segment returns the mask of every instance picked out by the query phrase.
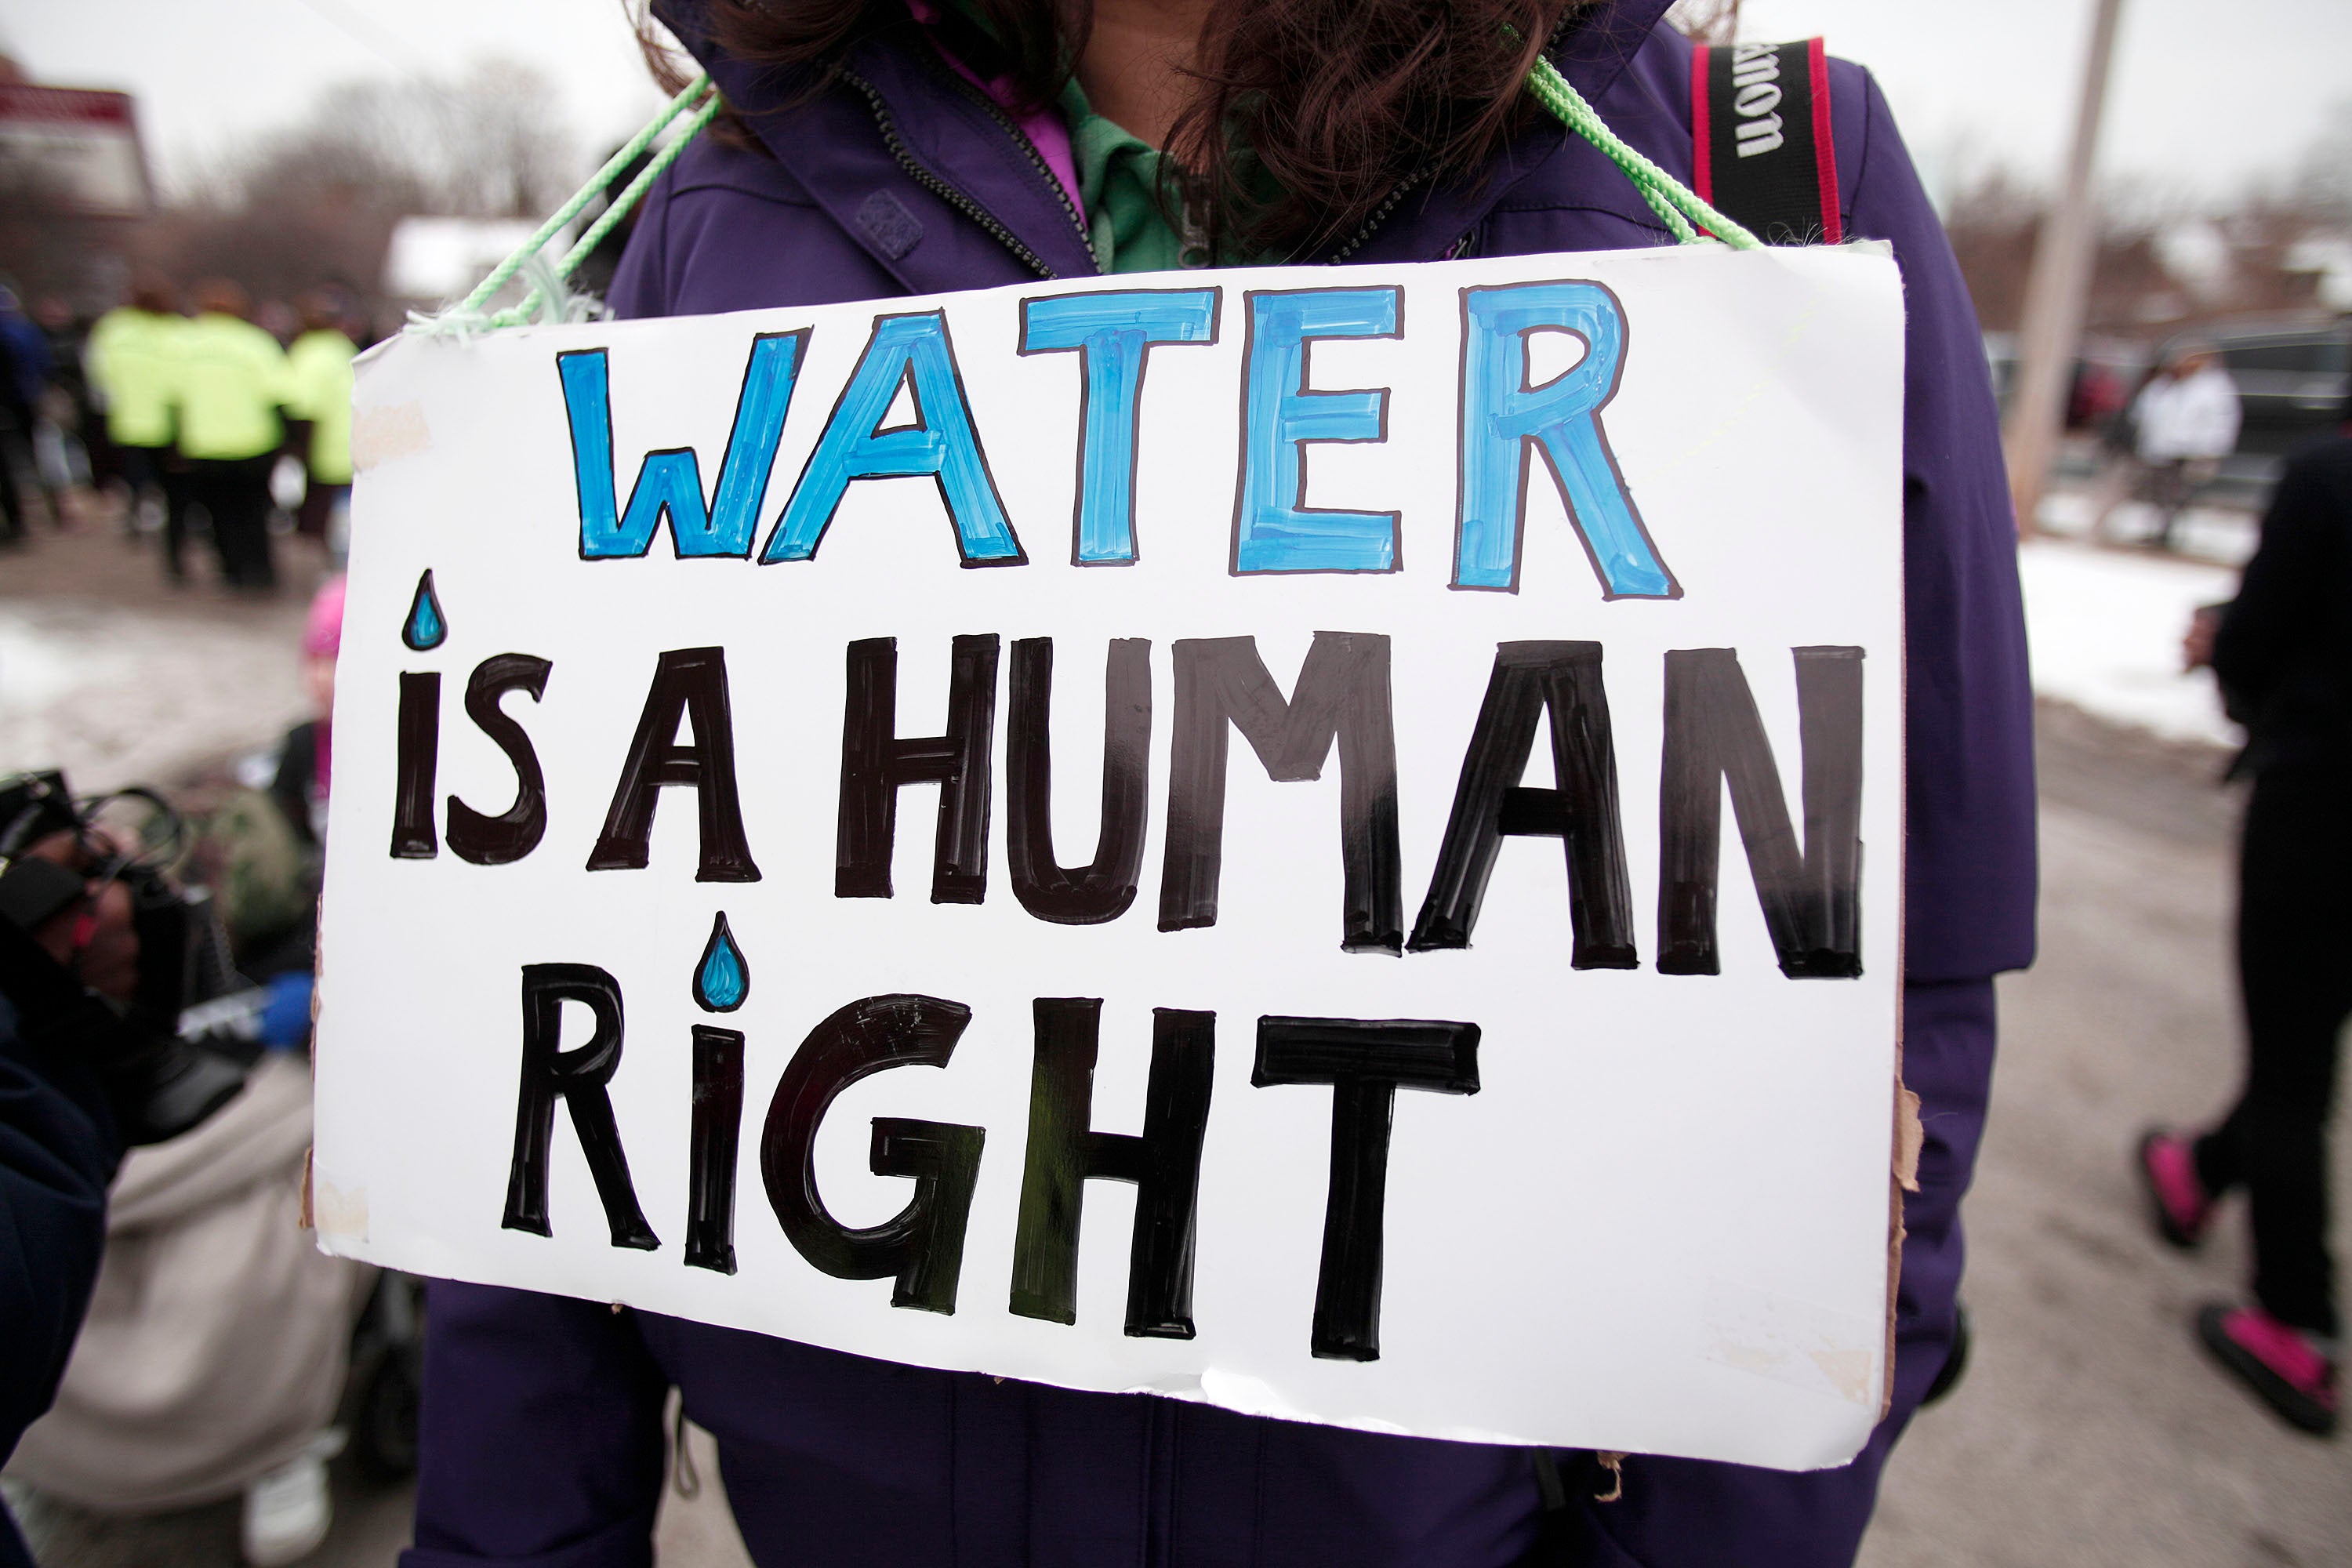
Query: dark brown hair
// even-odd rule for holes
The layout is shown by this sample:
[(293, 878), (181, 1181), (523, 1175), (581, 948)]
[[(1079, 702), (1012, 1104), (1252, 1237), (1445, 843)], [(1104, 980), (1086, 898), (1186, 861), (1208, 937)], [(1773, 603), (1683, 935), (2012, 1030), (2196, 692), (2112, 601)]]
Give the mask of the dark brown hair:
[(224, 314), (248, 320), (251, 312), (250, 297), (239, 284), (230, 279), (215, 277), (201, 279), (193, 286), (191, 293), (197, 312)]
[[(1184, 188), (1162, 198), (1191, 205), (1221, 255), (1296, 258), (1329, 247), (1355, 232), (1399, 189), (1418, 181), (1459, 178), (1475, 173), (1530, 111), (1522, 83), (1536, 58), (1570, 16), (1595, 0), (1214, 0), (1204, 28), (1195, 92), (1169, 141)], [(904, 0), (703, 0), (702, 19), (720, 50), (745, 62), (784, 68), (818, 91), (850, 46), (867, 32), (908, 16)], [(1029, 105), (1052, 103), (1071, 74), (1089, 31), (1092, 0), (960, 0), (992, 37), (999, 56), (981, 74), (1002, 69)], [(658, 76), (678, 82), (677, 63), (647, 47)]]

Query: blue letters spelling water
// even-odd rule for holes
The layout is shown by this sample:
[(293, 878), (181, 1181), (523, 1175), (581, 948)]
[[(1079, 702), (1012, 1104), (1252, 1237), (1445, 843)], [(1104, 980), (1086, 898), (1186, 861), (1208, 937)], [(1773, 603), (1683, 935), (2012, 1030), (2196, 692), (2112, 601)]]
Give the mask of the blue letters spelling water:
[(1219, 290), (1089, 292), (1024, 301), (1021, 354), (1079, 349), (1083, 359), (1084, 401), (1073, 562), (1080, 565), (1132, 563), (1139, 556), (1133, 525), (1140, 390), (1148, 350), (1152, 344), (1215, 342)]
[(714, 500), (707, 510), (698, 461), (691, 447), (646, 453), (625, 511), (616, 514), (606, 353), (603, 349), (561, 353), (558, 360), (573, 449), (581, 524), (580, 553), (584, 560), (645, 556), (662, 521), (667, 516), (678, 557), (747, 557), (794, 384), (806, 331), (759, 336), (753, 342)]
[[(1682, 590), (1657, 555), (1616, 468), (1598, 416), (1616, 391), (1626, 342), (1624, 315), (1612, 292), (1595, 281), (1562, 281), (1465, 289), (1459, 509), (1454, 586), (1517, 592), (1527, 466), (1539, 444), (1562, 490), (1570, 514), (1608, 598), (1679, 598)], [(1528, 333), (1547, 330), (1570, 331), (1583, 340), (1587, 350), (1578, 364), (1540, 386), (1528, 385)]]
[[(764, 563), (812, 560), (852, 480), (881, 477), (931, 476), (937, 483), (953, 524), (963, 565), (1024, 564), (1026, 557), (1012, 528), (979, 446), (941, 310), (881, 318), (760, 559)], [(887, 430), (877, 428), (903, 384), (910, 387), (917, 423)]]
[(1398, 336), (1401, 290), (1391, 286), (1251, 294), (1241, 496), (1235, 518), (1234, 573), (1384, 572), (1396, 570), (1398, 514), (1307, 509), (1302, 445), (1310, 442), (1370, 442), (1384, 439), (1386, 391), (1310, 391), (1306, 386), (1307, 342), (1317, 338), (1375, 338)]
[(732, 1011), (740, 1006), (748, 994), (749, 984), (748, 965), (733, 940), (723, 911), (716, 916), (711, 934), (697, 969), (694, 988), (695, 1000), (701, 1008), (713, 1013)]

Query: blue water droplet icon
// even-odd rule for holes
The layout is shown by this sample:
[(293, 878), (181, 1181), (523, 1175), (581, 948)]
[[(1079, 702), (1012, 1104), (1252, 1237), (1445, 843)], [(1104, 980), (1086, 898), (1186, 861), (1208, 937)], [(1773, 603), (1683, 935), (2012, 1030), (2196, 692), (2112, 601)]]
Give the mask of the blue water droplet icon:
[(696, 1004), (708, 1012), (731, 1012), (741, 1005), (749, 992), (749, 965), (733, 940), (723, 910), (715, 917), (711, 935), (697, 968), (694, 989)]
[(429, 568), (421, 575), (403, 632), (403, 642), (412, 650), (422, 652), (437, 647), (446, 640), (447, 634), (446, 621), (434, 587), (433, 574)]

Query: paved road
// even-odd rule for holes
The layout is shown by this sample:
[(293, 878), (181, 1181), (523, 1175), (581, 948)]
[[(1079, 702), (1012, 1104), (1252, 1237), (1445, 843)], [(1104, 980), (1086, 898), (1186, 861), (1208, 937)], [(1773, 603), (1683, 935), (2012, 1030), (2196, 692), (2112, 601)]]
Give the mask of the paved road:
[[(2146, 1230), (2126, 1152), (2145, 1123), (2211, 1116), (2229, 1095), (2237, 1041), (2226, 944), (2235, 795), (2212, 786), (2213, 758), (2136, 740), (2054, 710), (2042, 722), (2043, 886), (2042, 962), (2003, 984), (2004, 1042), (1978, 1186), (1964, 1211), (1972, 1247), (1966, 1291), (1978, 1330), (1976, 1360), (1953, 1398), (1919, 1419), (1892, 1462), (1864, 1568), (2050, 1568), (2053, 1565), (2339, 1565), (2352, 1563), (2352, 1443), (2321, 1443), (2290, 1432), (2207, 1369), (2184, 1324), (2196, 1304), (2235, 1289), (2244, 1271), (2242, 1212), (2232, 1207), (2201, 1255), (2165, 1249)], [(2337, 1255), (2352, 1198), (2352, 1145), (2338, 1121)]]
[(140, 782), (172, 783), (192, 766), (275, 741), (310, 711), (299, 652), (307, 604), (320, 574), (318, 552), (304, 541), (278, 541), (284, 591), (273, 599), (234, 598), (208, 584), (168, 590), (152, 557), (133, 551), (111, 528), (88, 522), (79, 531), (0, 557), (0, 773), (62, 763), (78, 789), (92, 792)]
[[(2164, 746), (2053, 708), (2042, 714), (2044, 888), (2042, 962), (2004, 985), (2005, 1045), (1979, 1186), (1966, 1211), (1973, 1252), (1967, 1291), (1979, 1335), (1973, 1370), (1951, 1401), (1923, 1416), (1895, 1458), (1863, 1568), (2196, 1568), (2352, 1563), (2352, 1442), (2326, 1445), (2287, 1432), (2206, 1368), (2184, 1325), (2196, 1303), (2231, 1289), (2243, 1273), (2241, 1223), (2234, 1212), (2202, 1256), (2169, 1253), (2147, 1234), (2127, 1174), (2126, 1152), (2145, 1122), (2210, 1115), (2228, 1095), (2236, 1046), (2226, 933), (2234, 797), (2213, 786), (2214, 755)], [(207, 1568), (234, 1563), (235, 1508), (226, 1507), (131, 1525), (52, 1518), (46, 1568), (162, 1563)], [(406, 1535), (406, 1491), (342, 1477), (337, 1535), (312, 1562), (336, 1568), (388, 1568)], [(661, 1561), (677, 1568), (731, 1568), (741, 1562), (706, 1452), (699, 1499), (672, 1505), (664, 1520)], [(217, 643), (245, 650), (266, 623), (272, 646), (291, 645), (292, 614), (205, 603), (152, 607), (181, 626), (183, 657), (194, 666)], [(2352, 1213), (2352, 1139), (2340, 1139), (2338, 1216)], [(26, 608), (22, 575), (0, 592), (0, 614)], [(266, 736), (281, 717), (260, 714), (252, 733)]]

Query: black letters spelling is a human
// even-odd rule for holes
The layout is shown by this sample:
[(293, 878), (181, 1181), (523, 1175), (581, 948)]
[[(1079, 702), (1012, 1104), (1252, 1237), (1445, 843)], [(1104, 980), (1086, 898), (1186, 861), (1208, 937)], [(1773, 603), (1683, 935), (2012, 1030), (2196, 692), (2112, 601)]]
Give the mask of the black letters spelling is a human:
[(982, 1128), (896, 1118), (874, 1118), (869, 1164), (874, 1173), (913, 1179), (915, 1193), (902, 1212), (878, 1226), (852, 1229), (833, 1217), (817, 1189), (814, 1159), (816, 1134), (834, 1099), (852, 1085), (875, 1073), (903, 1066), (945, 1067), (971, 1016), (970, 1008), (959, 1003), (914, 994), (885, 994), (863, 999), (835, 1011), (812, 1031), (787, 1066), (771, 1101), (761, 1139), (761, 1167), (765, 1191), (785, 1233), (803, 1258), (824, 1273), (844, 1279), (895, 1279), (892, 1306), (950, 1314), (954, 1311), (968, 1216), (985, 1137)]
[(931, 896), (933, 903), (982, 903), (985, 894), (991, 805), (993, 721), (999, 640), (994, 634), (958, 636), (952, 640), (947, 729), (941, 736), (901, 739), (896, 735), (897, 654), (895, 638), (863, 639), (848, 644), (835, 892), (840, 898), (891, 898), (891, 865), (899, 788), (924, 781), (940, 784)]
[(482, 661), (469, 678), (464, 701), (467, 716), (503, 752), (517, 775), (517, 793), (511, 805), (497, 816), (478, 813), (452, 794), (446, 800), (448, 846), (454, 854), (474, 865), (500, 865), (520, 860), (538, 846), (546, 828), (547, 812), (543, 771), (523, 726), (499, 707), (506, 693), (521, 690), (537, 702), (542, 696), (552, 667), (550, 661), (529, 655), (507, 652)]
[[(617, 981), (601, 967), (575, 963), (524, 964), (521, 973), (523, 1041), (515, 1139), (502, 1227), (551, 1237), (548, 1195), (553, 1114), (559, 1099), (566, 1106), (607, 1218), (613, 1246), (651, 1251), (660, 1245), (638, 1205), (606, 1087), (620, 1065), (624, 1036), (622, 995)], [(571, 1051), (560, 1050), (562, 1006), (567, 1001), (585, 1005), (593, 1016), (593, 1032), (588, 1043)]]
[(1066, 869), (1055, 858), (1052, 828), (1052, 746), (1050, 731), (1054, 646), (1051, 638), (1029, 638), (1012, 644), (1006, 766), (1008, 791), (1008, 856), (1013, 889), (1024, 907), (1037, 919), (1063, 924), (1097, 924), (1116, 919), (1131, 905), (1137, 890), (1148, 821), (1148, 763), (1153, 715), (1148, 639), (1113, 639), (1108, 646), (1106, 665), (1100, 822), (1094, 858), (1085, 867)]
[[(591, 871), (647, 867), (650, 834), (660, 790), (670, 785), (691, 787), (698, 796), (700, 844), (698, 882), (750, 882), (761, 879), (745, 836), (739, 797), (724, 649), (712, 647), (663, 651), (604, 823), (586, 866)], [(693, 744), (681, 746), (676, 740), (682, 719), (691, 717)]]
[(404, 672), (399, 676), (394, 818), (389, 854), (397, 858), (431, 859), (438, 854), (433, 811), (437, 760), (441, 675), (437, 672)]
[(1365, 1361), (1379, 1360), (1379, 1314), (1383, 1268), (1385, 1187), (1395, 1090), (1401, 1087), (1460, 1096), (1478, 1092), (1478, 1026), (1457, 1022), (1266, 1016), (1258, 1025), (1253, 1086), (1330, 1084), (1333, 1094), (1328, 1198), (1309, 1349), (1318, 1358)]
[(1861, 974), (1859, 900), (1864, 650), (1856, 647), (1795, 647), (1805, 831), (1801, 847), (1792, 829), (1773, 752), (1735, 651), (1727, 648), (1675, 650), (1665, 655), (1664, 735), (1662, 767), (1658, 970), (1670, 975), (1718, 973), (1717, 920), (1721, 796), (1727, 783), (1742, 841), (1780, 968), (1790, 978), (1853, 978)]
[[(1465, 759), (1440, 855), (1410, 943), (1414, 952), (1467, 947), (1505, 837), (1556, 837), (1561, 839), (1569, 875), (1572, 968), (1633, 968), (1638, 963), (1620, 812), (1610, 712), (1602, 676), (1602, 648), (1597, 642), (1528, 642), (1499, 644), (1489, 683)], [(1549, 717), (1555, 788), (1520, 788), (1539, 714)]]
[(1384, 635), (1317, 632), (1291, 697), (1286, 702), (1248, 637), (1175, 642), (1175, 713), (1159, 929), (1170, 931), (1213, 926), (1217, 920), (1229, 745), (1228, 724), (1240, 730), (1272, 778), (1284, 783), (1317, 779), (1336, 737), (1340, 759), (1344, 951), (1400, 952), (1402, 935), (1396, 757), (1391, 689), (1391, 644)]
[(1213, 1076), (1214, 1014), (1155, 1008), (1151, 1058), (1141, 1136), (1091, 1131), (1093, 1077), (1098, 1052), (1100, 998), (1041, 998), (1034, 1001), (1034, 1058), (1027, 1143), (1009, 1306), (1014, 1314), (1067, 1324), (1076, 1322), (1076, 1288), (1085, 1183), (1089, 1179), (1118, 1180), (1138, 1184), (1130, 1246), (1125, 1333), (1132, 1337), (1192, 1339), (1191, 1307), (1199, 1172)]

